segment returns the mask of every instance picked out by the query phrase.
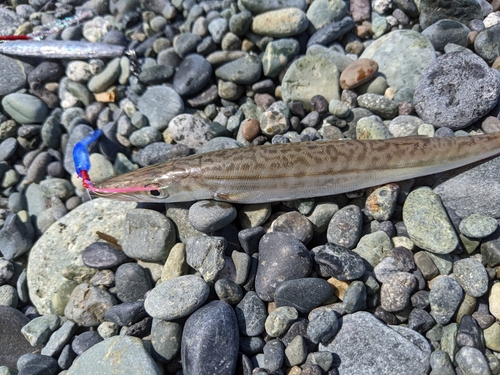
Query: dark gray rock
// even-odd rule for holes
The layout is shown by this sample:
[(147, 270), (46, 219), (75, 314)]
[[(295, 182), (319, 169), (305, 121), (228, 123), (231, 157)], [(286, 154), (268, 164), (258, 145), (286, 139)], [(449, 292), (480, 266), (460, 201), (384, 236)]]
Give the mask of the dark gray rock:
[(308, 48), (314, 44), (327, 45), (334, 41), (334, 40), (339, 39), (353, 29), (355, 25), (353, 20), (350, 16), (346, 16), (345, 18), (339, 21), (330, 23), (330, 24), (315, 32), (309, 39), (307, 46)]
[(140, 301), (135, 302), (128, 302), (115, 305), (110, 308), (105, 312), (104, 316), (107, 321), (112, 322), (116, 324), (121, 327), (130, 325), (141, 320), (147, 316), (144, 306), (144, 302)]
[(331, 343), (326, 346), (320, 344), (319, 351), (328, 351), (338, 356), (338, 374), (343, 375), (363, 375), (369, 373), (392, 375), (426, 373), (429, 365), (430, 347), (425, 338), (416, 332), (404, 327), (397, 327), (397, 330), (389, 327), (367, 312), (358, 312), (341, 318), (341, 328)]
[(357, 280), (350, 283), (344, 295), (343, 301), (343, 305), (345, 313), (350, 314), (362, 310), (366, 309), (367, 305), (367, 293), (366, 288), (363, 282)]
[(474, 347), (484, 353), (485, 346), (483, 334), (482, 330), (474, 318), (470, 315), (464, 315), (460, 323), (456, 339), (457, 345), (460, 347), (468, 346), (469, 347)]
[(0, 161), (5, 161), (9, 159), (15, 152), (17, 148), (18, 144), (16, 138), (13, 137), (9, 137), (1, 142), (0, 145)]
[(313, 343), (321, 343), (325, 345), (331, 340), (338, 331), (339, 327), (340, 329), (339, 320), (337, 314), (333, 309), (327, 307), (323, 307), (315, 310), (313, 314), (310, 318), (309, 324), (307, 326), (307, 335)]
[(160, 321), (153, 325), (151, 336), (151, 341), (153, 349), (153, 355), (161, 361), (166, 362), (171, 360), (176, 356), (180, 349), (182, 329), (181, 325), (178, 322)]
[(230, 280), (226, 278), (221, 278), (216, 281), (214, 285), (214, 289), (219, 299), (220, 300), (232, 305), (236, 304), (242, 300), (243, 296), (243, 292), (241, 287), (237, 284)]
[(207, 299), (211, 290), (208, 285), (201, 277), (193, 275), (184, 275), (163, 282), (155, 287), (147, 296), (144, 303), (144, 307), (149, 315), (155, 318), (165, 320), (173, 320), (181, 318), (190, 314), (199, 308)]
[(173, 89), (180, 95), (191, 95), (196, 93), (202, 89), (208, 82), (212, 74), (212, 68), (211, 64), (207, 62), (207, 60), (200, 55), (196, 54), (190, 54), (184, 59), (176, 71), (173, 81)]
[(411, 303), (414, 308), (419, 309), (425, 309), (429, 306), (430, 302), (429, 297), (429, 291), (423, 290), (419, 290), (411, 296)]
[(251, 291), (246, 294), (240, 302), (235, 308), (236, 316), (240, 334), (247, 336), (256, 336), (261, 334), (265, 330), (264, 324), (267, 317), (267, 311), (264, 303), (255, 292)]
[(420, 14), (419, 18), (420, 26), (424, 29), (442, 19), (449, 19), (457, 21), (467, 25), (472, 19), (483, 19), (482, 14), (481, 7), (477, 1), (473, 0), (458, 0), (452, 3), (442, 0), (437, 1), (433, 0), (421, 0), (419, 6)]
[(312, 267), (312, 261), (310, 253), (302, 243), (290, 234), (278, 232), (272, 232), (263, 236), (259, 244), (259, 264), (255, 281), (255, 289), (260, 298), (265, 301), (273, 301), (275, 290), (279, 284), (285, 281), (302, 278), (308, 276)]
[(94, 345), (104, 340), (97, 331), (86, 331), (75, 337), (71, 344), (71, 347), (75, 354), (80, 355)]
[(453, 365), (447, 352), (441, 350), (437, 350), (432, 353), (430, 359), (430, 363), (432, 370), (430, 375), (456, 375), (456, 373)]
[(33, 243), (33, 234), (32, 230), (30, 231), (26, 224), (22, 222), (18, 215), (14, 214), (10, 214), (5, 219), (4, 225), (0, 230), (0, 242), (2, 246), (0, 250), (4, 258), (11, 260), (23, 254), (30, 249)]
[(474, 41), (474, 49), (478, 55), (482, 57), (488, 64), (492, 64), (499, 55), (500, 51), (500, 24), (496, 24), (479, 33)]
[(429, 297), (431, 309), (431, 314), (438, 324), (444, 325), (448, 323), (458, 308), (462, 300), (463, 295), (463, 291), (459, 283), (450, 277), (446, 276), (441, 276), (436, 279), (432, 285)]
[(464, 346), (458, 352), (455, 357), (455, 361), (457, 366), (457, 369), (461, 371), (461, 374), (490, 374), (491, 372), (489, 367), (487, 358), (483, 354), (482, 352), (475, 348)]
[(215, 75), (222, 80), (232, 82), (236, 84), (251, 84), (258, 81), (261, 75), (262, 69), (262, 65), (261, 60), (256, 56), (252, 55), (248, 55), (233, 61), (225, 64), (215, 70)]
[(481, 58), (474, 54), (463, 52), (455, 52), (445, 54), (436, 59), (424, 72), (414, 95), (414, 104), (416, 112), (425, 122), (430, 123), (438, 127), (447, 126), (455, 130), (461, 129), (473, 123), (488, 113), (496, 104), (500, 91), (500, 79)]
[(68, 370), (76, 357), (76, 355), (73, 351), (70, 344), (66, 344), (68, 345), (65, 345), (60, 354), (57, 362), (59, 367), (64, 370)]
[(302, 313), (308, 313), (313, 309), (321, 304), (332, 296), (333, 292), (331, 285), (326, 280), (318, 278), (300, 278), (302, 279), (288, 280), (283, 282), (278, 285), (275, 291), (274, 297), (274, 301), (277, 307), (285, 306), (289, 306), (293, 307)]
[(82, 260), (85, 265), (92, 268), (101, 269), (110, 269), (115, 268), (130, 260), (127, 257), (124, 252), (113, 246), (105, 242), (95, 242), (83, 250), (82, 255)]
[(453, 43), (465, 47), (467, 46), (467, 39), (470, 29), (462, 23), (447, 19), (443, 19), (426, 28), (422, 33), (432, 44), (437, 51), (444, 51), (444, 47), (449, 43)]
[(263, 348), (265, 344), (264, 340), (259, 336), (255, 337), (250, 337), (240, 336), (239, 346), (239, 350), (243, 353), (249, 356), (252, 356), (262, 352)]
[(214, 373), (222, 375), (231, 375), (235, 372), (238, 353), (239, 336), (238, 327), (235, 314), (231, 306), (224, 302), (220, 301), (213, 301), (195, 312), (187, 319), (182, 336), (181, 349), (181, 356), (183, 371), (185, 375), (205, 374)]
[(54, 375), (58, 374), (58, 364), (56, 360), (52, 357), (35, 353), (29, 353), (21, 356), (17, 362), (17, 368), (20, 375)]
[(412, 329), (415, 331), (423, 334), (433, 327), (437, 323), (428, 312), (422, 309), (416, 308), (410, 312), (408, 319), (408, 328)]
[(366, 270), (363, 260), (358, 254), (347, 248), (333, 243), (327, 243), (314, 253), (314, 258), (319, 274), (325, 277), (334, 277), (339, 280), (354, 280), (362, 277)]
[(149, 291), (152, 287), (152, 282), (146, 270), (138, 264), (134, 263), (126, 263), (117, 268), (115, 273), (116, 295), (122, 302), (134, 302), (140, 299), (143, 299), (147, 291)]
[(327, 231), (327, 241), (351, 249), (355, 247), (361, 235), (362, 223), (362, 214), (360, 208), (354, 205), (349, 205), (344, 207), (335, 213), (330, 222)]
[(25, 338), (21, 332), (22, 327), (26, 325), (30, 320), (21, 312), (9, 306), (0, 306), (0, 349), (0, 365), (12, 368), (16, 368), (16, 364), (19, 358), (27, 353), (31, 353), (38, 348), (39, 350), (41, 346), (35, 347), (31, 346), (29, 342)]
[(266, 233), (265, 229), (260, 226), (255, 226), (257, 227), (247, 228), (243, 229), (238, 232), (238, 238), (242, 248), (248, 255), (252, 255), (258, 251), (258, 245), (261, 238)]

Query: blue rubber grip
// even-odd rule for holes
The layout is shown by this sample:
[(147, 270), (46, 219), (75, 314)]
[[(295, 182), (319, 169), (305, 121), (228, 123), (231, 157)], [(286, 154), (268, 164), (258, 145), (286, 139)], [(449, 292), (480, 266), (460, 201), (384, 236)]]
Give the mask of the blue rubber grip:
[(102, 130), (96, 130), (84, 138), (76, 144), (73, 150), (73, 156), (76, 173), (80, 175), (82, 171), (90, 171), (90, 160), (88, 150), (88, 146), (96, 140), (97, 140), (102, 133)]

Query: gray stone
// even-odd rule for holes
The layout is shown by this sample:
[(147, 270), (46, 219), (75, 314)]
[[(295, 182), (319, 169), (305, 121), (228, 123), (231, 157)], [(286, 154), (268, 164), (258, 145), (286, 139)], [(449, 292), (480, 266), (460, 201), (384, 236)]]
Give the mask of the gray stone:
[(198, 92), (206, 85), (212, 74), (212, 66), (201, 56), (197, 54), (193, 54), (187, 56), (182, 62), (176, 72), (173, 81), (173, 87), (179, 95), (191, 95)]
[[(375, 60), (379, 66), (379, 72), (385, 76), (389, 86), (398, 89), (409, 88), (413, 90), (417, 87), (423, 72), (435, 58), (435, 53), (434, 49), (428, 40), (418, 32), (410, 30), (396, 30), (378, 39), (367, 47), (360, 57)], [(393, 48), (396, 44), (399, 48)]]
[(470, 258), (459, 260), (453, 263), (453, 274), (456, 280), (467, 294), (473, 297), (482, 297), (488, 290), (488, 286), (489, 278), (486, 269), (480, 261)]
[(240, 334), (247, 336), (259, 336), (265, 329), (264, 325), (267, 317), (267, 311), (264, 303), (255, 292), (251, 291), (247, 293), (235, 308), (235, 311)]
[(129, 257), (151, 262), (158, 262), (165, 261), (169, 255), (170, 249), (175, 245), (175, 229), (171, 220), (158, 212), (152, 210), (142, 209), (136, 209), (127, 213), (125, 218), (124, 231), (121, 241), (124, 253)]
[(330, 340), (334, 337), (340, 328), (339, 321), (337, 314), (332, 308), (326, 307), (322, 307), (314, 310), (311, 314), (310, 320), (307, 326), (307, 335), (310, 340), (314, 343), (320, 343), (327, 345)]
[(212, 20), (208, 25), (208, 29), (213, 39), (216, 43), (221, 43), (222, 38), (225, 33), (227, 32), (228, 28), (228, 21), (224, 18), (220, 17), (222, 18), (217, 18)]
[(140, 265), (136, 263), (125, 263), (118, 267), (115, 273), (116, 295), (119, 300), (123, 302), (134, 302), (143, 299), (145, 295), (152, 287), (152, 282), (148, 271)]
[(387, 139), (391, 137), (390, 133), (387, 126), (383, 123), (380, 117), (376, 116), (367, 116), (369, 117), (364, 117), (359, 120), (356, 125), (356, 139), (362, 140), (379, 139)]
[(273, 41), (267, 44), (264, 54), (262, 58), (263, 74), (268, 77), (276, 77), (286, 65), (299, 51), (299, 43), (294, 39), (278, 39), (280, 40)]
[(358, 254), (342, 246), (332, 243), (328, 243), (320, 248), (314, 254), (314, 260), (318, 268), (319, 274), (324, 277), (334, 277), (339, 280), (354, 280), (363, 276), (366, 270), (363, 260)]
[(418, 131), (419, 127), (423, 124), (423, 121), (419, 118), (415, 116), (401, 115), (394, 118), (389, 124), (388, 128), (391, 134), (396, 137), (414, 136), (418, 135)]
[(49, 113), (47, 105), (41, 100), (33, 95), (17, 93), (15, 93), (4, 96), (1, 101), (3, 110), (13, 119), (22, 124), (37, 124), (41, 123), (45, 120)]
[(220, 300), (225, 302), (231, 305), (234, 305), (241, 301), (243, 297), (243, 291), (241, 287), (237, 284), (227, 278), (223, 277), (217, 280), (214, 285), (214, 289), (217, 296)]
[(52, 314), (47, 315), (38, 317), (32, 320), (21, 329), (21, 333), (25, 336), (32, 346), (37, 346), (46, 344), (50, 336), (55, 330), (59, 328), (60, 324), (60, 320), (59, 316)]
[(365, 261), (365, 265), (366, 269), (371, 270), (383, 259), (389, 256), (392, 256), (393, 245), (391, 240), (385, 232), (379, 230), (373, 233), (363, 236), (356, 247), (353, 251), (361, 256)]
[[(31, 249), (27, 270), (27, 277), (31, 300), (39, 312), (45, 315), (51, 313), (62, 315), (72, 290), (79, 284), (65, 278), (62, 274), (63, 269), (70, 266), (82, 266), (81, 253), (85, 248), (99, 239), (95, 231), (101, 231), (116, 238), (121, 238), (126, 212), (135, 208), (136, 203), (130, 202), (124, 202), (102, 199), (96, 199), (79, 206), (51, 226)], [(39, 269), (46, 269), (47, 272), (40, 273)]]
[(280, 337), (285, 334), (285, 333), (294, 321), (296, 321), (298, 317), (298, 313), (296, 309), (292, 307), (286, 306), (282, 306), (284, 307), (279, 307), (272, 311), (268, 316), (265, 322), (265, 329), (267, 334), (272, 337)]
[(467, 47), (467, 39), (470, 29), (462, 23), (447, 19), (443, 19), (433, 24), (424, 30), (422, 33), (432, 44), (437, 51), (444, 51), (444, 47), (449, 43), (451, 43), (465, 47)]
[(411, 240), (420, 248), (439, 254), (446, 254), (452, 252), (458, 246), (458, 238), (445, 210), (438, 196), (429, 187), (424, 187), (413, 191), (409, 194), (403, 207), (403, 219), (408, 231)]
[(0, 230), (0, 241), (2, 244), (0, 251), (5, 259), (11, 260), (27, 252), (31, 247), (33, 243), (33, 233), (28, 226), (29, 224), (24, 223), (17, 214), (10, 214), (5, 219), (3, 226)]
[(362, 216), (361, 211), (358, 206), (353, 205), (349, 205), (344, 207), (335, 213), (330, 222), (327, 231), (327, 241), (351, 249), (355, 247), (361, 236), (362, 222)]
[(451, 19), (467, 25), (472, 19), (483, 19), (481, 7), (477, 1), (473, 0), (458, 0), (452, 4), (445, 1), (421, 0), (418, 7), (420, 12), (419, 21), (422, 28), (424, 29), (433, 24), (437, 21), (443, 19)]
[(462, 288), (461, 288), (459, 283), (452, 278), (447, 276), (439, 276), (434, 282), (429, 295), (431, 310), (431, 314), (438, 324), (444, 325), (448, 323), (458, 308), (462, 300), (463, 294)]
[(176, 356), (180, 349), (181, 343), (182, 328), (180, 324), (176, 322), (163, 321), (159, 321), (153, 325), (151, 335), (151, 342), (154, 356), (159, 357), (161, 361), (171, 361)]
[(224, 269), (226, 262), (224, 258), (224, 253), (228, 243), (224, 237), (211, 236), (199, 236), (197, 237), (189, 237), (186, 242), (186, 260), (187, 264), (196, 270), (201, 273), (202, 277), (208, 282), (215, 280), (220, 272)]
[(448, 126), (453, 130), (461, 129), (473, 123), (485, 115), (495, 107), (500, 91), (500, 79), (481, 58), (474, 54), (463, 52), (452, 52), (439, 57), (425, 70), (414, 94), (414, 101), (415, 109), (421, 119), (438, 127)]
[(432, 370), (429, 375), (456, 375), (455, 370), (448, 354), (441, 350), (437, 350), (432, 353), (430, 359), (430, 363)]
[(210, 131), (210, 127), (208, 123), (196, 116), (189, 114), (180, 114), (170, 120), (168, 124), (168, 132), (177, 143), (187, 146), (195, 150), (198, 150), (211, 140), (213, 136)]
[(367, 312), (358, 312), (341, 318), (341, 328), (331, 343), (326, 346), (320, 344), (319, 351), (329, 351), (339, 357), (338, 374), (343, 375), (361, 375), (372, 373), (392, 375), (426, 373), (429, 365), (430, 347), (425, 338), (416, 332), (404, 327), (397, 327), (397, 330), (389, 327)]
[(345, 314), (350, 314), (358, 311), (366, 309), (367, 305), (367, 293), (365, 285), (362, 281), (357, 280), (350, 283), (344, 295), (343, 300), (343, 306)]
[(236, 364), (238, 356), (238, 344), (239, 338), (238, 327), (235, 314), (231, 306), (224, 302), (220, 301), (213, 301), (195, 312), (187, 319), (182, 336), (181, 351), (181, 356), (183, 372), (187, 375), (216, 373), (222, 375), (233, 375), (236, 368)]
[(160, 131), (163, 131), (174, 117), (183, 112), (184, 108), (184, 104), (181, 97), (172, 89), (166, 86), (152, 86), (140, 97), (137, 106), (140, 112), (147, 118), (150, 125)]
[(347, 66), (353, 62), (353, 60), (347, 56), (337, 51), (323, 46), (318, 44), (310, 46), (307, 50), (306, 55), (319, 56), (325, 58), (334, 64), (341, 73)]
[(272, 0), (268, 1), (256, 0), (242, 0), (241, 2), (243, 6), (251, 12), (255, 14), (259, 14), (265, 12), (278, 9), (294, 7), (302, 10), (306, 10), (306, 4), (305, 0)]
[(104, 91), (113, 85), (117, 80), (120, 74), (120, 58), (115, 58), (109, 62), (104, 70), (98, 74), (94, 76), (89, 80), (87, 85), (89, 90), (94, 93), (98, 93)]
[(236, 209), (230, 203), (222, 202), (203, 200), (205, 201), (199, 201), (192, 205), (189, 210), (189, 220), (192, 226), (197, 230), (206, 233), (210, 233), (225, 227), (235, 219), (237, 215)]
[(318, 95), (322, 95), (328, 102), (334, 99), (340, 99), (339, 88), (339, 71), (336, 65), (326, 58), (308, 55), (293, 62), (284, 75), (282, 83), (282, 94), (283, 100), (287, 103), (294, 101), (299, 101), (303, 103), (304, 108), (310, 110), (311, 106), (310, 101), (313, 96)]
[(229, 81), (236, 84), (250, 84), (259, 80), (262, 70), (262, 64), (260, 59), (254, 55), (247, 55), (236, 60), (226, 63), (215, 70), (215, 75), (222, 80)]
[(482, 215), (477, 214), (473, 214), (461, 220), (459, 227), (461, 233), (468, 237), (475, 238), (484, 238), (492, 234), (498, 227), (498, 223), (494, 218)]
[(255, 281), (255, 289), (260, 298), (265, 301), (273, 301), (275, 291), (279, 284), (285, 281), (297, 279), (308, 276), (312, 267), (312, 261), (310, 253), (302, 243), (290, 234), (279, 232), (272, 232), (263, 236), (259, 244), (259, 264)]
[(27, 73), (25, 69), (25, 65), (17, 59), (12, 58), (5, 55), (0, 55), (0, 66), (2, 66), (5, 72), (7, 72), (10, 74), (2, 74), (0, 77), (0, 96), (5, 96), (9, 94), (13, 93), (17, 91), (21, 88), (25, 86), (27, 77)]
[(129, 373), (149, 375), (159, 375), (163, 373), (160, 370), (145, 348), (141, 339), (136, 337), (128, 336), (116, 336), (107, 339), (95, 345), (79, 356), (67, 371), (66, 375), (81, 375), (88, 374), (89, 368), (92, 368), (93, 374), (102, 375), (113, 373)]
[(373, 113), (380, 116), (384, 119), (392, 119), (397, 116), (398, 110), (398, 105), (393, 101), (389, 99), (382, 95), (369, 93), (358, 96), (357, 100), (360, 107), (365, 108), (369, 110)]
[(500, 53), (500, 24), (496, 24), (479, 33), (474, 41), (474, 48), (475, 52), (485, 60), (488, 64), (492, 64), (499, 55)]
[(406, 272), (396, 272), (388, 277), (386, 281), (382, 283), (380, 299), (382, 308), (386, 311), (391, 312), (400, 311), (409, 306), (411, 296), (416, 289), (418, 285), (416, 278), (411, 274)]
[(302, 279), (288, 280), (279, 284), (275, 291), (274, 300), (277, 307), (286, 306), (291, 306), (301, 313), (307, 313), (327, 300), (333, 295), (333, 291), (329, 283), (325, 280), (318, 278), (300, 278)]
[(154, 288), (146, 297), (144, 306), (149, 315), (155, 318), (165, 320), (173, 320), (181, 318), (190, 314), (201, 306), (207, 300), (210, 290), (208, 284), (200, 277), (193, 275), (183, 275), (163, 282)]
[(51, 335), (49, 340), (41, 352), (42, 355), (52, 356), (60, 352), (63, 348), (71, 339), (73, 335), (77, 328), (77, 326), (72, 320), (66, 320), (60, 328)]
[(317, 30), (327, 26), (332, 23), (339, 21), (344, 18), (344, 16), (349, 12), (348, 5), (341, 0), (330, 1), (324, 0), (315, 1), (309, 6), (306, 14), (310, 22)]
[(483, 354), (481, 351), (475, 348), (464, 346), (458, 352), (455, 357), (455, 361), (459, 370), (465, 375), (476, 375), (489, 374), (491, 373), (487, 358)]
[(312, 34), (308, 41), (307, 46), (308, 48), (314, 44), (327, 45), (338, 39), (342, 38), (342, 37), (353, 29), (355, 25), (353, 19), (349, 16), (345, 16), (342, 20), (335, 22), (329, 24)]

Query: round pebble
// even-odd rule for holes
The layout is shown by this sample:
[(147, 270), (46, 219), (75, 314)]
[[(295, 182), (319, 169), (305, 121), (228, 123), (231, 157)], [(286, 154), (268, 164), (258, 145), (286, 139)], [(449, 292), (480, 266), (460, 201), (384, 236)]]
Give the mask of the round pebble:
[(97, 242), (90, 245), (82, 251), (82, 260), (85, 265), (92, 268), (101, 269), (110, 269), (115, 268), (128, 261), (128, 259), (124, 252), (113, 246), (107, 243), (103, 242)]
[(415, 278), (412, 274), (404, 272), (396, 272), (388, 277), (386, 281), (382, 284), (381, 291), (381, 305), (384, 310), (391, 312), (400, 311), (407, 307), (410, 301), (411, 294), (414, 292), (417, 287), (417, 282)]
[(143, 299), (147, 291), (149, 291), (152, 287), (152, 283), (146, 269), (135, 263), (125, 263), (118, 267), (115, 273), (116, 295), (121, 302), (134, 302), (140, 299)]
[(488, 236), (494, 232), (497, 229), (498, 225), (497, 221), (493, 218), (482, 215), (477, 214), (473, 214), (465, 218), (461, 221), (459, 228), (461, 233), (468, 237), (477, 238), (483, 238)]
[(362, 58), (357, 60), (348, 66), (343, 71), (340, 76), (340, 87), (344, 89), (352, 89), (359, 86), (368, 81), (377, 73), (378, 69), (378, 64), (374, 61), (370, 59)]
[(184, 59), (176, 71), (173, 81), (174, 90), (180, 95), (190, 95), (198, 92), (206, 85), (212, 74), (212, 66), (201, 56), (197, 54), (191, 54)]
[(359, 207), (352, 205), (344, 207), (335, 213), (328, 226), (327, 233), (327, 241), (350, 249), (354, 248), (360, 237), (362, 226), (362, 215)]
[(453, 274), (465, 292), (472, 297), (480, 297), (487, 292), (489, 279), (485, 268), (482, 263), (474, 259), (469, 258), (459, 260), (453, 263)]
[(237, 217), (237, 211), (231, 204), (223, 202), (209, 201), (198, 201), (189, 208), (189, 221), (196, 230), (206, 233), (210, 233), (223, 228), (232, 222)]
[(451, 278), (446, 276), (441, 276), (435, 280), (432, 286), (429, 296), (432, 316), (439, 324), (444, 325), (448, 323), (460, 305), (463, 295), (463, 291), (458, 282)]

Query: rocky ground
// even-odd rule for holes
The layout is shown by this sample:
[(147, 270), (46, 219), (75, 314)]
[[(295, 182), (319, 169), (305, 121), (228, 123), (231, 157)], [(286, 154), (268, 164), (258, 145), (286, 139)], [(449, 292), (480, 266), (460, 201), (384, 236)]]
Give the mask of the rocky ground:
[[(269, 204), (243, 205), (204, 201), (173, 204), (149, 204), (90, 198), (75, 174), (72, 151), (76, 143), (97, 128), (106, 130), (91, 151), (91, 179), (98, 181), (148, 165), (196, 153), (254, 145), (349, 138), (380, 139), (409, 136), (456, 137), (500, 131), (500, 1), (364, 0), (222, 0), (197, 2), (193, 0), (68, 0), (63, 2), (11, 0), (0, 6), (0, 35), (29, 34), (49, 23), (58, 27), (46, 39), (82, 40), (122, 45), (136, 50), (138, 75), (131, 74), (129, 59), (52, 60), (0, 55), (0, 304), (0, 374), (345, 374), (500, 374), (500, 228), (500, 157), (452, 172), (389, 184), (361, 192)], [(94, 15), (72, 25), (69, 18), (87, 8)]]

